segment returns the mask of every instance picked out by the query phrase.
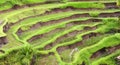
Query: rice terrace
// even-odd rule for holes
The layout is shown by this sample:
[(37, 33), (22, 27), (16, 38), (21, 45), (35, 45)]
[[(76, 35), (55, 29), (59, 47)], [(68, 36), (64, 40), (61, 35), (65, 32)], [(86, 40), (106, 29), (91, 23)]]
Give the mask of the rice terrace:
[(120, 65), (120, 0), (0, 0), (0, 65)]

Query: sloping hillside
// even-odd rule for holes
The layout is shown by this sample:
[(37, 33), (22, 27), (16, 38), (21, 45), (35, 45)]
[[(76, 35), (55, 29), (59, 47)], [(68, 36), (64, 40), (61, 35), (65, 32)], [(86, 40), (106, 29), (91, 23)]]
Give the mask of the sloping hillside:
[(119, 4), (120, 3), (115, 0), (1, 0), (0, 3), (0, 65), (120, 65), (120, 13), (120, 9)]

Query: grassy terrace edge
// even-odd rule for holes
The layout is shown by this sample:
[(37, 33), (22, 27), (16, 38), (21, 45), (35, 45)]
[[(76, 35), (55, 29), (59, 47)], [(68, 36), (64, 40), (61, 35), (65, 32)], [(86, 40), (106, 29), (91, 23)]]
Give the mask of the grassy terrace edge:
[[(114, 50), (114, 52), (95, 58), (92, 61), (91, 56), (95, 53), (100, 51), (100, 49), (106, 49), (120, 45), (120, 35), (119, 31), (120, 27), (120, 22), (119, 15), (114, 16), (110, 16), (108, 15), (112, 13), (113, 14), (117, 12), (118, 14), (120, 11), (119, 9), (109, 9), (107, 10), (105, 5), (104, 3), (113, 3), (117, 2), (113, 0), (113, 1), (93, 1), (87, 2), (89, 1), (77, 2), (72, 2), (60, 3), (54, 4), (56, 3), (50, 4), (44, 4), (31, 7), (23, 8), (17, 10), (13, 10), (9, 12), (5, 12), (1, 13), (0, 17), (0, 21), (2, 21), (2, 23), (0, 25), (0, 38), (7, 38), (8, 43), (0, 48), (0, 65), (6, 65), (6, 63), (16, 65), (30, 65), (34, 57), (36, 58), (35, 60), (40, 59), (38, 58), (42, 59), (42, 55), (44, 58), (44, 55), (48, 56), (51, 54), (52, 56), (53, 54), (56, 59), (57, 65), (76, 65), (80, 64), (93, 65), (107, 64), (108, 65), (119, 65), (115, 63), (119, 63), (113, 58), (116, 58), (120, 53), (120, 49)], [(108, 36), (102, 36), (100, 39), (99, 36), (95, 36), (96, 39), (94, 39), (95, 42), (97, 38), (99, 39), (98, 41), (93, 43), (91, 42), (88, 43), (90, 44), (84, 43), (84, 47), (78, 49), (78, 47), (82, 47), (82, 45), (76, 46), (77, 50), (72, 57), (72, 61), (68, 62), (64, 61), (60, 54), (61, 52), (57, 49), (59, 48), (76, 44), (76, 43), (86, 41), (85, 37), (83, 36), (90, 35), (93, 34), (100, 34), (107, 35), (108, 33)], [(93, 30), (87, 30), (86, 32), (82, 32), (78, 33), (74, 36), (72, 37), (75, 39), (69, 39), (68, 37), (68, 41), (60, 42), (60, 43), (55, 41), (57, 40), (63, 36), (75, 31), (84, 31), (84, 29), (88, 29), (93, 27), (95, 27), (95, 29)], [(54, 34), (58, 28), (59, 29), (62, 29), (60, 28), (66, 28), (65, 30), (60, 30), (63, 32), (60, 32), (61, 34), (58, 33), (53, 36), (51, 36), (50, 39), (45, 39), (46, 41), (41, 43), (42, 35), (46, 34), (47, 33), (51, 33), (51, 31), (55, 30)], [(61, 10), (63, 10), (67, 8), (68, 7), (72, 7), (75, 9), (90, 8), (99, 9), (94, 11), (91, 11), (79, 10), (67, 11), (65, 12)], [(45, 26), (41, 26), (40, 28), (35, 29), (31, 29), (29, 28), (33, 26), (36, 24), (40, 23), (44, 23), (46, 24), (52, 21), (56, 21), (54, 22), (56, 23)], [(41, 37), (36, 39), (38, 41), (34, 43), (36, 44), (31, 44), (33, 43), (26, 41), (28, 40), (35, 36), (37, 36), (41, 35)], [(18, 2), (12, 0), (12, 5), (6, 8), (7, 9), (11, 8), (14, 5), (18, 4), (19, 5), (23, 5), (28, 3)], [(56, 13), (54, 13), (47, 15), (46, 12), (50, 12), (55, 11), (53, 10), (57, 8), (62, 12)], [(29, 27), (24, 30), (22, 30), (23, 34), (19, 36), (17, 33), (21, 28), (25, 28), (26, 26)], [(69, 18), (69, 17), (76, 15), (83, 15), (87, 13), (89, 15), (88, 17), (86, 16)], [(12, 24), (9, 29), (5, 32), (2, 31), (6, 28), (4, 28), (5, 25), (9, 25), (7, 24)], [(58, 43), (56, 45), (52, 45), (50, 49), (45, 49), (46, 45), (50, 45), (54, 42)], [(6, 2), (3, 0), (3, 3), (1, 0), (0, 5), (2, 5), (6, 3), (11, 3), (9, 2), (10, 1)], [(39, 2), (37, 1), (32, 1), (27, 4), (37, 3)], [(100, 17), (99, 15), (101, 14), (108, 14), (106, 17), (102, 16)], [(86, 21), (90, 20), (86, 25), (86, 23), (80, 23), (80, 22)], [(42, 3), (46, 2), (46, 0), (42, 0), (38, 3), (44, 2)], [(57, 21), (62, 20), (60, 19), (64, 19), (61, 22), (57, 23)], [(88, 40), (93, 41), (89, 36)], [(48, 34), (48, 36), (49, 38), (49, 35), (53, 35), (52, 34)], [(69, 19), (64, 20), (65, 19), (63, 18), (67, 18)], [(68, 24), (74, 25), (72, 26), (70, 26)], [(66, 29), (67, 25), (68, 25), (69, 28), (67, 28)], [(114, 32), (111, 33), (112, 29)], [(5, 9), (1, 9), (0, 7), (1, 11)], [(68, 49), (64, 49), (64, 51), (66, 50)], [(79, 23), (81, 24), (75, 24), (78, 23)], [(63, 37), (62, 41), (64, 39)], [(75, 49), (73, 48), (72, 48), (73, 50)], [(66, 54), (68, 53), (63, 53)], [(92, 22), (91, 20), (92, 18)]]

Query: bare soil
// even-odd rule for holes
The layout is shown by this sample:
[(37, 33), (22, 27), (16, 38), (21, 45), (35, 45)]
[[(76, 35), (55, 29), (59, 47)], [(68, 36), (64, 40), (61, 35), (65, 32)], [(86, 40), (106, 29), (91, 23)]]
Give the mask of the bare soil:
[(93, 59), (101, 56), (102, 55), (107, 55), (113, 53), (117, 50), (120, 49), (120, 45), (117, 45), (117, 46), (105, 48), (103, 48), (94, 53), (91, 57), (91, 59)]

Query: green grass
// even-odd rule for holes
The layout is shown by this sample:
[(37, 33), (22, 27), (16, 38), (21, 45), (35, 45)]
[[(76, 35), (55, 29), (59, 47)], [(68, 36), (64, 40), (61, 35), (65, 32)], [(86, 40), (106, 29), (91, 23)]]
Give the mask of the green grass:
[[(116, 1), (114, 0), (85, 1), (75, 2), (71, 2), (71, 0), (62, 0), (58, 3), (38, 4), (38, 5), (30, 7), (22, 8), (18, 9), (14, 9), (7, 12), (0, 13), (0, 21), (3, 21), (0, 25), (0, 42), (2, 37), (8, 38), (7, 39), (7, 44), (3, 45), (0, 49), (2, 51), (4, 51), (4, 53), (0, 52), (0, 65), (30, 65), (32, 59), (34, 58), (35, 60), (35, 65), (41, 65), (39, 64), (46, 65), (79, 65), (83, 63), (83, 62), (87, 65), (98, 65), (102, 64), (113, 65), (117, 65), (118, 61), (114, 60), (120, 53), (120, 49), (118, 49), (112, 53), (110, 54), (103, 54), (98, 57), (100, 58), (90, 58), (93, 54), (103, 48), (116, 47), (114, 46), (120, 45), (120, 31), (119, 33), (120, 27), (120, 23), (119, 16), (113, 17), (107, 16), (109, 17), (99, 17), (100, 14), (105, 13), (111, 13), (120, 12), (120, 9), (106, 9), (104, 3), (115, 3)], [(13, 7), (14, 5), (23, 6), (30, 4), (43, 3), (47, 2), (49, 0), (1, 0), (0, 3), (0, 11), (8, 10), (9, 9)], [(63, 50), (61, 53), (56, 50), (60, 47), (67, 46), (78, 43), (79, 42), (80, 42), (84, 43), (75, 47), (79, 49), (71, 56), (71, 59), (69, 55), (73, 49), (68, 48)], [(92, 37), (84, 40), (83, 36), (91, 34), (92, 33), (97, 33), (102, 35)], [(88, 18), (84, 16), (80, 17), (75, 17), (63, 20), (60, 19), (71, 17), (69, 16), (78, 15), (83, 15), (85, 14), (89, 14)], [(30, 28), (38, 23), (45, 24), (46, 24), (46, 25), (35, 29)], [(46, 34), (45, 36), (41, 37), (29, 42), (27, 41), (37, 35), (43, 35)], [(11, 25), (7, 32), (2, 31), (6, 28), (3, 27), (7, 24), (14, 24), (12, 25)], [(59, 12), (55, 11), (54, 13), (44, 14), (47, 12), (53, 12), (54, 9), (57, 9), (63, 10)], [(75, 31), (81, 31), (72, 36), (68, 35), (70, 33)], [(21, 35), (17, 35), (17, 33), (20, 28), (23, 31)], [(87, 8), (93, 8), (98, 10), (82, 10)], [(46, 45), (52, 46), (48, 50), (45, 49)], [(86, 28), (93, 28), (91, 27), (96, 27), (96, 29), (94, 30), (90, 30)], [(67, 7), (73, 7), (73, 9), (71, 10), (65, 10), (66, 8), (71, 9)], [(54, 22), (56, 23), (47, 25), (47, 24), (52, 21), (56, 21)], [(94, 22), (96, 19), (101, 21), (99, 23), (98, 21)], [(62, 41), (55, 41), (59, 39), (60, 37)], [(117, 0), (117, 5), (119, 6), (119, 2)], [(62, 36), (66, 36), (65, 38), (61, 38)], [(62, 21), (58, 23), (59, 19), (60, 20)], [(56, 43), (57, 44), (52, 44), (52, 43)], [(75, 9), (80, 9), (78, 10)], [(50, 32), (53, 31), (52, 33)]]
[[(120, 53), (120, 51), (118, 50), (113, 53), (105, 57), (103, 57), (98, 60), (93, 62), (92, 65), (98, 65), (104, 63), (105, 64), (109, 64), (107, 65), (111, 64), (109, 65), (115, 65), (115, 63), (116, 61), (112, 59), (116, 59), (114, 58), (117, 57)], [(106, 62), (107, 61), (109, 62)]]

